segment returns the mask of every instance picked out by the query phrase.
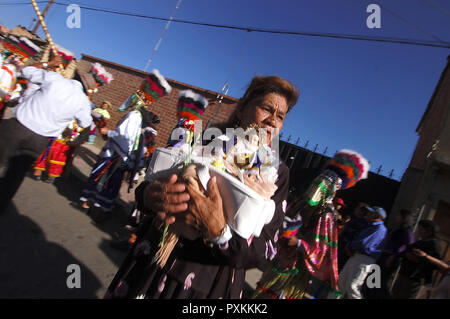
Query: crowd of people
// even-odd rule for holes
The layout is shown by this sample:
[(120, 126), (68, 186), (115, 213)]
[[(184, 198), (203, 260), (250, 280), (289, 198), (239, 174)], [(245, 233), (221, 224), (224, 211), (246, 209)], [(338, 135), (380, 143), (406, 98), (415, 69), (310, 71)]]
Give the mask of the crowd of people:
[[(246, 269), (265, 268), (252, 298), (415, 298), (423, 285), (432, 283), (434, 270), (444, 274), (432, 297), (449, 298), (448, 263), (442, 262), (434, 222), (420, 219), (417, 226), (418, 239), (414, 240), (412, 217), (408, 210), (400, 209), (396, 227), (389, 231), (384, 223), (388, 215), (385, 208), (358, 202), (351, 215), (344, 213), (349, 210), (342, 198), (336, 197), (337, 192), (353, 186), (360, 180), (367, 177), (368, 162), (356, 152), (342, 150), (333, 158), (304, 194), (298, 194), (295, 201), (288, 203), (289, 169), (283, 162), (279, 163), (274, 194), (269, 198), (273, 205), (273, 218), (263, 226), (259, 235), (244, 238), (226, 221), (222, 195), (215, 177), (211, 178), (202, 193), (177, 173), (141, 183), (135, 190), (135, 209), (141, 217), (130, 242), (127, 255), (107, 290), (104, 298), (242, 298)], [(99, 84), (94, 81), (79, 81), (65, 78), (53, 70), (61, 64), (61, 58), (56, 56), (47, 63), (36, 63), (21, 69), (21, 77), (29, 83), (22, 98), (14, 103), (15, 117), (0, 121), (0, 211), (5, 211), (31, 168), (36, 179), (41, 179), (45, 170), (49, 182), (62, 175), (81, 144), (93, 141), (98, 133), (107, 140), (80, 197), (80, 206), (87, 211), (101, 210), (106, 217), (114, 206), (124, 177), (128, 174), (131, 185), (138, 170), (148, 165), (149, 149), (156, 135), (153, 125), (159, 121), (147, 105), (170, 93), (171, 88), (159, 73), (154, 73), (149, 79), (157, 96), (147, 97), (144, 90), (133, 97), (138, 101), (113, 129), (106, 128), (112, 106), (107, 100), (99, 107), (93, 107), (90, 98)], [(282, 127), (286, 117), (297, 102), (299, 93), (292, 83), (277, 76), (256, 76), (251, 82), (227, 123), (215, 123), (218, 128), (247, 128), (255, 126), (269, 130), (269, 142)], [(201, 235), (193, 239), (181, 233), (171, 253), (162, 264), (155, 261), (166, 228), (160, 225), (172, 225), (181, 220), (194, 227)], [(374, 289), (367, 286), (367, 278), (372, 274), (373, 264), (381, 268), (380, 284)]]
[[(432, 220), (419, 220), (416, 226), (417, 230), (414, 234), (413, 215), (409, 210), (399, 209), (394, 226), (388, 231), (384, 224), (387, 213), (382, 207), (371, 207), (364, 203), (358, 203), (344, 227), (339, 239), (339, 246), (341, 247), (340, 262), (339, 286), (343, 294), (352, 299), (370, 298), (389, 299), (411, 299), (423, 297), (423, 289), (428, 291), (427, 297), (436, 298), (446, 298), (442, 291), (448, 292), (448, 276), (449, 264), (441, 260), (441, 249), (437, 235), (437, 227)], [(369, 265), (376, 265), (380, 267), (380, 280), (376, 286), (369, 287), (366, 282), (367, 277), (374, 269)]]

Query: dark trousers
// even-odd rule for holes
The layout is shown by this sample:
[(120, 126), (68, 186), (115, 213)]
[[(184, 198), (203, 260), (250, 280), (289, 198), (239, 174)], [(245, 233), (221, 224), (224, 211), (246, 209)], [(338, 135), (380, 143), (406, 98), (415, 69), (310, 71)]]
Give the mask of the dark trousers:
[(29, 168), (47, 146), (49, 138), (35, 133), (24, 126), (14, 118), (0, 121), (0, 213), (5, 212), (11, 201), (24, 179)]

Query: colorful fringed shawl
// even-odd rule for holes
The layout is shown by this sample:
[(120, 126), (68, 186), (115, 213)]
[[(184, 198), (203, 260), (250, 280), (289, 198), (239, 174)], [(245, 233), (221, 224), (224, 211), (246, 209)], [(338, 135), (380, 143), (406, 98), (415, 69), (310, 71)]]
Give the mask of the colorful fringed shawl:
[[(338, 239), (338, 231), (336, 226), (334, 213), (330, 212), (326, 212), (320, 216), (316, 226), (314, 239), (313, 241), (301, 240), (301, 245), (305, 253), (303, 257), (307, 269), (311, 275), (325, 284), (328, 285), (335, 294), (339, 294), (337, 285), (338, 277), (338, 257), (337, 253)], [(316, 293), (311, 290), (312, 295)]]
[(0, 41), (3, 45), (3, 47), (11, 52), (23, 62), (30, 58), (34, 57), (42, 50), (27, 38), (23, 37), (18, 38), (10, 34), (8, 37)]
[[(299, 230), (299, 233), (302, 238), (300, 242), (302, 253), (298, 251), (297, 247), (292, 247), (280, 246), (280, 252), (268, 268), (264, 272), (261, 279), (258, 283), (257, 289), (254, 298), (300, 299), (305, 298), (305, 293), (311, 298), (325, 298), (329, 292), (340, 295), (337, 284), (338, 276), (337, 250), (338, 238), (338, 234), (333, 213), (327, 209), (326, 211), (320, 214), (312, 231), (308, 233), (302, 233), (302, 226)], [(289, 268), (282, 264), (282, 259), (294, 258)], [(292, 223), (284, 224), (283, 230), (291, 228), (293, 224), (298, 222), (298, 220)]]

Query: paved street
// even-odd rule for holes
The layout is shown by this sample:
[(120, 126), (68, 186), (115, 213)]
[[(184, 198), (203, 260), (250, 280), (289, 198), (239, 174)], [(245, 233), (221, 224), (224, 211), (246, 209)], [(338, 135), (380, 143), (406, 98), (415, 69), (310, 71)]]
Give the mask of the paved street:
[[(114, 210), (111, 218), (101, 223), (95, 223), (92, 218), (70, 203), (78, 199), (99, 151), (98, 147), (86, 144), (81, 147), (78, 155), (75, 159), (69, 177), (57, 179), (54, 184), (34, 180), (30, 173), (20, 188), (8, 210), (0, 215), (0, 298), (101, 298), (126, 254), (109, 246), (112, 240), (128, 234), (125, 228), (130, 205), (134, 200), (134, 190), (127, 194), (127, 184), (123, 183), (119, 203)], [(67, 273), (67, 267), (72, 264), (80, 265), (81, 273), (81, 288), (68, 288), (66, 282), (71, 273)], [(259, 270), (252, 270), (247, 273), (248, 288), (254, 287), (260, 275)]]
[[(121, 234), (125, 234), (126, 212), (119, 207), (113, 211), (113, 217), (101, 224), (94, 223), (91, 218), (81, 211), (71, 206), (70, 202), (77, 199), (85, 182), (73, 174), (70, 178), (57, 180), (53, 185), (27, 177), (14, 199), (13, 205), (6, 213), (0, 214), (0, 298), (101, 298), (118, 267), (125, 254), (109, 247), (109, 242)], [(69, 264), (78, 264), (81, 269), (81, 289), (67, 289), (66, 281), (70, 273), (65, 273)]]

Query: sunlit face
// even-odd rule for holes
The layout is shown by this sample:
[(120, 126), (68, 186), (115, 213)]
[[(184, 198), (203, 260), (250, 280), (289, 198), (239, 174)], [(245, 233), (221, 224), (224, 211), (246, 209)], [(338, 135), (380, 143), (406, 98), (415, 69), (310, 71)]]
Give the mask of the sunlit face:
[(244, 129), (255, 123), (262, 128), (267, 129), (268, 138), (269, 142), (274, 136), (275, 131), (281, 131), (288, 109), (287, 101), (285, 97), (276, 93), (269, 93), (262, 98), (253, 100), (245, 107), (242, 110), (238, 110), (237, 115), (240, 121), (240, 126)]

